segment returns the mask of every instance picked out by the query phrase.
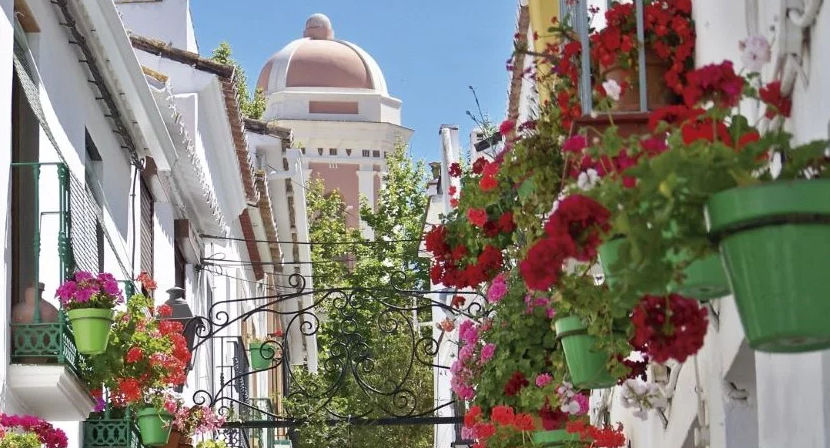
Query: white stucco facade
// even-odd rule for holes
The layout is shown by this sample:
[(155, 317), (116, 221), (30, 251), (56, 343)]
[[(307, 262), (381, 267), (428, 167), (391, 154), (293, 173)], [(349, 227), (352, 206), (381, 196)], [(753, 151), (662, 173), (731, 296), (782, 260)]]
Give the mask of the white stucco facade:
[[(154, 297), (158, 306), (167, 300), (166, 290), (176, 285), (184, 290), (184, 299), (193, 314), (216, 319), (220, 310), (233, 322), (216, 335), (227, 338), (200, 342), (182, 397), (191, 404), (198, 389), (217, 396), (227, 392), (237, 399), (270, 398), (279, 374), (270, 371), (247, 376), (245, 392), (220, 386), (247, 365), (246, 340), (253, 334), (264, 335), (279, 328), (278, 323), (262, 314), (243, 323), (238, 316), (256, 305), (238, 300), (271, 294), (279, 281), (272, 275), (254, 272), (250, 264), (253, 258), (265, 266), (272, 261), (272, 251), (247, 242), (248, 234), (264, 239), (267, 225), (256, 203), (249, 201), (251, 185), (245, 156), (233, 149), (247, 146), (233, 135), (238, 123), (218, 77), (150, 58), (144, 62), (140, 51), (134, 51), (121, 18), (130, 16), (132, 29), (148, 29), (144, 21), (154, 22), (153, 4), (175, 20), (163, 28), (186, 49), (196, 49), (188, 1), (118, 4), (131, 12), (119, 14), (114, 3), (94, 0), (55, 2), (0, 1), (0, 104), (0, 134), (12, 145), (0, 158), (0, 207), (7, 219), (0, 232), (6, 251), (0, 283), (8, 299), (0, 320), (0, 342), (5, 359), (0, 364), (0, 413), (41, 416), (67, 432), (70, 448), (82, 448), (82, 426), (94, 404), (85, 386), (69, 368), (59, 364), (44, 365), (30, 358), (11, 359), (15, 346), (9, 325), (29, 296), (34, 299), (34, 283), (43, 283), (43, 299), (56, 307), (55, 291), (62, 279), (59, 246), (61, 205), (71, 217), (70, 244), (77, 269), (108, 272), (128, 283), (147, 265), (159, 286)], [(69, 196), (60, 195), (57, 162), (67, 165)], [(16, 174), (32, 168), (20, 162), (41, 163), (39, 179)], [(87, 46), (82, 50), (70, 43), (82, 35)], [(39, 253), (32, 249), (36, 229), (40, 232)], [(234, 266), (221, 266), (222, 259), (239, 261)], [(20, 64), (12, 64), (16, 47)], [(88, 68), (95, 64), (96, 75)]]

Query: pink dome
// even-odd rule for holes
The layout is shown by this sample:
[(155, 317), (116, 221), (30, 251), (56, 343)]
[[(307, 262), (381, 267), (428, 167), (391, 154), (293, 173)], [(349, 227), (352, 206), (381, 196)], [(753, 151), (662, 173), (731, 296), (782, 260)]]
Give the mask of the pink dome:
[(294, 87), (360, 89), (371, 89), (386, 94), (385, 81), (376, 62), (364, 51), (355, 45), (345, 41), (334, 39), (334, 34), (328, 17), (317, 13), (307, 20), (303, 38), (292, 42), (269, 59), (264, 66), (258, 79), (257, 86), (267, 94)]

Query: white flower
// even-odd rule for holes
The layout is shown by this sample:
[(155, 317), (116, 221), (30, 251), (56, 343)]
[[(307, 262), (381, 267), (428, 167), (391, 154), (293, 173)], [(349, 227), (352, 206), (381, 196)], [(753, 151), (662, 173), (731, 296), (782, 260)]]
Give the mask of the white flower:
[(597, 184), (599, 180), (599, 176), (596, 170), (590, 167), (589, 169), (579, 174), (577, 180), (577, 185), (581, 190), (586, 191), (591, 190)]
[(607, 95), (615, 101), (619, 101), (622, 90), (620, 85), (613, 79), (609, 79), (602, 83), (602, 85)]
[(564, 403), (560, 406), (560, 411), (564, 413), (571, 414), (578, 414), (580, 410), (580, 406), (578, 401), (571, 400)]
[(769, 41), (763, 36), (751, 36), (739, 42), (739, 46), (742, 52), (741, 59), (746, 69), (750, 72), (759, 72), (766, 63), (770, 62), (771, 58), (771, 53)]
[(641, 419), (645, 419), (649, 409), (662, 408), (667, 406), (668, 400), (659, 388), (655, 384), (651, 383), (647, 384), (635, 379), (630, 379), (623, 383), (622, 398), (622, 407), (636, 409), (633, 413), (634, 416)]

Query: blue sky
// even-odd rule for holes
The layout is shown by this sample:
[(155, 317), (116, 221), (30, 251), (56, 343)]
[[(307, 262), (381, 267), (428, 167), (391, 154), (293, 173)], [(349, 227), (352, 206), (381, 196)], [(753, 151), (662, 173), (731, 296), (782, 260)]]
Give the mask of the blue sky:
[(254, 83), (264, 62), (291, 40), (301, 37), (305, 21), (313, 13), (322, 12), (331, 18), (336, 37), (358, 44), (375, 58), (384, 72), (391, 95), (403, 100), (402, 124), (415, 130), (412, 142), (413, 154), (428, 161), (439, 158), (438, 128), (442, 123), (461, 125), (462, 141), (466, 146), (473, 123), (464, 111), (475, 111), (475, 102), (467, 86), (472, 85), (476, 90), (484, 112), (498, 125), (505, 113), (508, 79), (505, 64), (510, 55), (515, 24), (516, 2), (512, 0), (305, 0), (289, 2), (278, 0), (237, 0), (230, 2), (215, 0), (191, 0), (191, 6), (200, 52), (207, 56), (223, 39), (232, 45), (235, 57), (245, 68), (250, 82)]

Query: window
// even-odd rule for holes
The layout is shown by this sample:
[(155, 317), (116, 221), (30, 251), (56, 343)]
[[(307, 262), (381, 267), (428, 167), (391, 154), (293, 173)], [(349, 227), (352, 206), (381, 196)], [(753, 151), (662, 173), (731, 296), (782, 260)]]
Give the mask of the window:
[(372, 152), (372, 156), (376, 158), (379, 158), (380, 156), (380, 151), (378, 150), (373, 150)]
[(338, 155), (338, 151), (337, 148), (329, 148), (329, 155), (332, 156), (336, 156)]
[[(101, 208), (103, 194), (103, 187), (101, 183), (103, 176), (103, 163), (102, 158), (97, 148), (88, 131), (85, 132), (85, 148), (86, 152), (85, 171), (85, 180), (88, 190), (91, 194), (99, 208)], [(102, 225), (97, 219), (93, 218), (95, 221), (95, 235), (97, 254), (97, 266), (98, 272), (104, 272), (104, 235)]]
[(304, 147), (301, 148), (301, 153), (304, 155), (306, 155), (306, 148)]
[(365, 149), (363, 150), (362, 151), (362, 156), (367, 158), (370, 157), (370, 151), (371, 150)]
[(347, 156), (351, 156), (352, 152), (352, 149), (347, 148), (345, 151), (346, 151)]
[(318, 152), (318, 155), (322, 156), (323, 154), (323, 150), (325, 149), (321, 148), (317, 148)]

